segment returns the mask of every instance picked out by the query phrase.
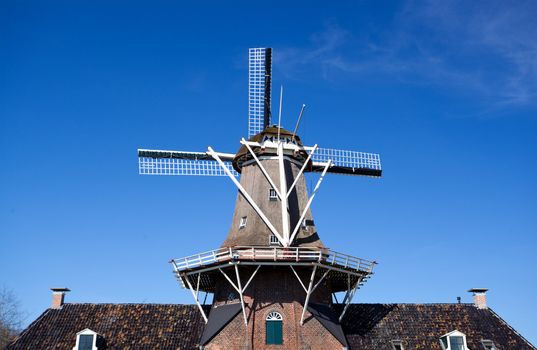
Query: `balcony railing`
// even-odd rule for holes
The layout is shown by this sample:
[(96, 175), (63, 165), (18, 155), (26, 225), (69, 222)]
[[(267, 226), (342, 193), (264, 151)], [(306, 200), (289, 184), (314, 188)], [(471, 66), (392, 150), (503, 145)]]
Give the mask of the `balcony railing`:
[(376, 263), (374, 262), (325, 249), (302, 247), (272, 247), (238, 246), (230, 248), (222, 248), (185, 257), (171, 260), (177, 272), (194, 269), (219, 263), (231, 261), (254, 261), (295, 262), (317, 262), (326, 265), (333, 265), (342, 268), (366, 272), (370, 273)]

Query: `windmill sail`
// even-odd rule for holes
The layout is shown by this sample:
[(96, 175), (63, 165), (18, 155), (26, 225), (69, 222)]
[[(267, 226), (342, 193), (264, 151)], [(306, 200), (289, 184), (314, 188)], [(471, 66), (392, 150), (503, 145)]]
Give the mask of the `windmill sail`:
[(345, 150), (322, 148), (318, 148), (312, 157), (313, 171), (323, 171), (323, 164), (331, 160), (333, 165), (329, 168), (327, 172), (336, 174), (359, 175), (363, 175), (376, 177), (380, 177), (382, 173), (381, 163), (379, 154), (361, 152)]
[[(139, 174), (146, 175), (183, 175), (206, 176), (228, 176), (222, 167), (211, 157), (204, 152), (192, 152), (174, 151), (156, 150), (138, 149), (139, 169)], [(225, 166), (230, 170), (233, 175), (238, 176), (240, 175), (233, 169), (231, 161), (234, 155), (224, 154), (219, 154), (224, 162)]]
[(271, 105), (272, 65), (272, 48), (251, 48), (249, 51), (249, 70), (248, 93), (248, 138), (260, 133), (263, 129), (271, 123)]

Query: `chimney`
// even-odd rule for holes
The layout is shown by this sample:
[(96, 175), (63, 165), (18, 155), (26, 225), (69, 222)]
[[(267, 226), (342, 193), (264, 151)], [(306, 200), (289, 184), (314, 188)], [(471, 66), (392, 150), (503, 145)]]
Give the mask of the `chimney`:
[(473, 293), (473, 301), (475, 306), (479, 309), (488, 309), (487, 305), (486, 292), (489, 290), (485, 288), (474, 288), (467, 291)]
[(51, 308), (54, 309), (60, 309), (64, 303), (64, 298), (66, 293), (71, 291), (67, 288), (51, 288), (52, 294), (52, 299)]

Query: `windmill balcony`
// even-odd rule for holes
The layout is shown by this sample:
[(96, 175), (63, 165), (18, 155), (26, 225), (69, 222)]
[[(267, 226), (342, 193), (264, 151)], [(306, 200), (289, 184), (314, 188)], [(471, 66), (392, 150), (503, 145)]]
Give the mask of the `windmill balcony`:
[(181, 258), (171, 260), (176, 272), (193, 270), (202, 267), (224, 262), (239, 261), (253, 261), (266, 262), (270, 261), (279, 262), (317, 262), (359, 272), (367, 272), (371, 273), (376, 262), (358, 258), (345, 254), (325, 249), (301, 247), (274, 247), (238, 246), (231, 248), (222, 248)]
[(316, 266), (333, 271), (332, 278), (338, 280), (337, 285), (341, 284), (341, 289), (345, 290), (347, 282), (347, 276), (352, 275), (351, 279), (361, 278), (365, 281), (371, 275), (376, 262), (358, 258), (324, 248), (294, 247), (241, 246), (222, 248), (185, 257), (171, 260), (176, 275), (186, 289), (185, 279), (189, 278), (193, 283), (197, 283), (195, 276), (201, 276), (200, 290), (211, 291), (213, 286), (211, 275), (216, 270), (237, 264), (244, 266), (258, 266), (262, 265), (281, 266)]

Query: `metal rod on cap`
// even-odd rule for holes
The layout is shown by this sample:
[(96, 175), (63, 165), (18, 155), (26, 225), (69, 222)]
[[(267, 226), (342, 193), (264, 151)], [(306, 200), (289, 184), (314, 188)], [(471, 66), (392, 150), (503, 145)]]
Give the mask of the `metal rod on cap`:
[(281, 121), (282, 109), (283, 91), (283, 85), (281, 86), (280, 97), (279, 113), (278, 128), (278, 140), (280, 139), (280, 135)]
[(303, 104), (302, 105), (297, 122), (293, 133), (292, 140), (294, 141), (296, 135), (297, 129), (298, 131), (299, 124), (301, 120), (301, 118), (303, 114), (303, 112), (306, 106), (307, 105)]

